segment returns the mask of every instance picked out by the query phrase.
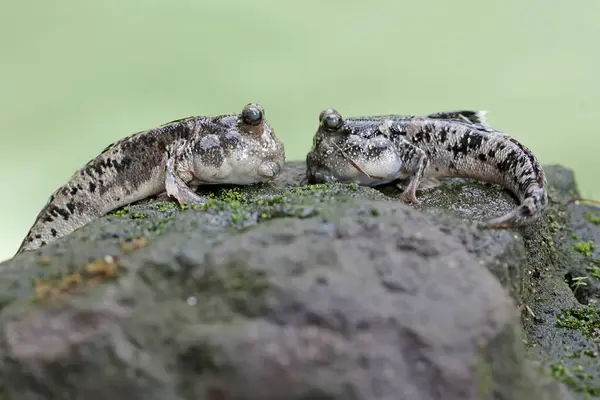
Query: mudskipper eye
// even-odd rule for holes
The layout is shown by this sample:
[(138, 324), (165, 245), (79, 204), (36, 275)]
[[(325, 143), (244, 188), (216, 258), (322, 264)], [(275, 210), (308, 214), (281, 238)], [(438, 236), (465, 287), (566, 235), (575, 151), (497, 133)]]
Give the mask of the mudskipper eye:
[(264, 116), (264, 111), (261, 106), (254, 104), (247, 104), (242, 111), (241, 115), (244, 122), (252, 125), (257, 124), (263, 120)]
[(329, 131), (333, 131), (337, 130), (341, 128), (343, 124), (343, 119), (341, 115), (337, 111), (333, 109), (327, 109), (322, 111), (319, 117), (320, 122), (322, 123), (325, 129)]

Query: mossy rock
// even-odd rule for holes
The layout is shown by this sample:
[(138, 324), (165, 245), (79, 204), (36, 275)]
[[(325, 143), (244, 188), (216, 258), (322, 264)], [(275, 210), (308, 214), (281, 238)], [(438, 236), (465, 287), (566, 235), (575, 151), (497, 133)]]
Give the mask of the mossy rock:
[[(248, 187), (210, 187), (199, 191), (207, 200), (206, 205), (187, 207), (154, 199), (125, 207), (35, 251), (25, 253), (1, 264), (0, 392), (8, 399), (134, 398), (161, 399), (567, 399), (577, 396), (593, 395), (599, 376), (589, 363), (569, 374), (569, 358), (552, 347), (551, 335), (580, 335), (576, 342), (589, 354), (595, 339), (593, 322), (577, 324), (578, 317), (591, 315), (597, 293), (590, 284), (584, 292), (569, 288), (568, 274), (595, 257), (573, 251), (573, 211), (582, 206), (565, 206), (566, 194), (576, 187), (552, 187), (550, 214), (537, 224), (518, 230), (477, 230), (476, 221), (495, 217), (515, 207), (515, 200), (499, 187), (455, 179), (420, 195), (424, 203), (414, 208), (397, 201), (399, 190), (391, 186), (378, 189), (339, 184), (305, 185), (303, 162), (291, 162), (276, 182)], [(546, 167), (552, 182), (565, 183), (556, 176), (570, 172), (558, 167)]]

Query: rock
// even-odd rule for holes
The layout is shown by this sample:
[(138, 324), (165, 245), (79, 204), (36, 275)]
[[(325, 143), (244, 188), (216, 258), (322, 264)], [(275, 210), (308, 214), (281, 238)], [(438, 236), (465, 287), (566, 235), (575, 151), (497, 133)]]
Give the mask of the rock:
[[(389, 187), (380, 190), (341, 184), (303, 186), (304, 163), (293, 161), (275, 183), (245, 188), (214, 188), (203, 190), (208, 204), (200, 207), (180, 207), (172, 203), (150, 201), (132, 205), (100, 219), (53, 243), (0, 264), (1, 311), (0, 328), (0, 397), (11, 399), (205, 399), (209, 400), (266, 399), (528, 399), (572, 399), (565, 386), (547, 375), (554, 375), (580, 394), (594, 386), (575, 385), (549, 369), (540, 356), (558, 356), (548, 349), (551, 333), (574, 331), (539, 321), (543, 307), (568, 309), (577, 302), (562, 273), (577, 254), (557, 247), (557, 240), (570, 229), (566, 207), (556, 202), (547, 220), (519, 231), (476, 230), (474, 220), (494, 217), (516, 206), (512, 197), (497, 187), (478, 183), (451, 181), (439, 188), (422, 193), (423, 204), (415, 208), (394, 200), (399, 190)], [(537, 300), (547, 294), (550, 281), (561, 298), (560, 306)], [(517, 304), (535, 313), (518, 319)], [(525, 347), (521, 321), (526, 329), (528, 343), (539, 343), (538, 347)], [(557, 202), (562, 188), (552, 196)]]
[[(600, 296), (600, 251), (593, 243), (600, 243), (600, 208), (596, 206), (571, 204), (565, 207), (567, 200), (579, 196), (573, 172), (556, 165), (543, 167), (553, 187), (552, 196), (554, 207), (549, 219), (549, 229), (552, 233), (551, 247), (556, 255), (549, 264), (539, 267), (532, 299), (530, 303), (535, 317), (524, 320), (524, 327), (527, 333), (530, 352), (537, 358), (541, 359), (545, 369), (548, 373), (567, 384), (577, 394), (576, 398), (583, 399), (600, 398), (600, 307), (598, 303)], [(537, 255), (538, 248), (532, 247), (530, 251), (531, 255)]]

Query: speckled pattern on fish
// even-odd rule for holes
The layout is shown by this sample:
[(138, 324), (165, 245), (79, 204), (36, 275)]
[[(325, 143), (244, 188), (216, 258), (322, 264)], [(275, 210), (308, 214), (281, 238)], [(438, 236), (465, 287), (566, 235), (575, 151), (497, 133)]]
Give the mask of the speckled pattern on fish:
[(210, 117), (191, 117), (173, 121), (153, 129), (137, 133), (111, 144), (104, 151), (81, 168), (68, 182), (53, 193), (19, 248), (17, 253), (38, 248), (57, 238), (64, 236), (94, 219), (122, 206), (165, 192), (181, 203), (201, 203), (202, 199), (192, 190), (201, 184), (250, 184), (272, 180), (282, 169), (285, 161), (284, 146), (275, 136), (272, 128), (264, 118), (264, 108), (258, 104), (247, 104), (239, 114), (229, 114)]
[(344, 118), (335, 109), (325, 109), (319, 115), (319, 127), (313, 139), (313, 146), (307, 157), (307, 178), (310, 183), (329, 181), (355, 182), (364, 185), (373, 186), (410, 179), (401, 197), (408, 203), (419, 203), (416, 194), (417, 188), (425, 189), (438, 184), (437, 178), (466, 177), (501, 185), (514, 193), (521, 203), (517, 208), (505, 215), (482, 224), (487, 227), (498, 228), (507, 228), (525, 225), (536, 220), (545, 213), (548, 201), (545, 176), (540, 164), (531, 151), (508, 134), (496, 130), (487, 124), (484, 111), (462, 110), (435, 113), (424, 116), (412, 116), (390, 115), (366, 117)]

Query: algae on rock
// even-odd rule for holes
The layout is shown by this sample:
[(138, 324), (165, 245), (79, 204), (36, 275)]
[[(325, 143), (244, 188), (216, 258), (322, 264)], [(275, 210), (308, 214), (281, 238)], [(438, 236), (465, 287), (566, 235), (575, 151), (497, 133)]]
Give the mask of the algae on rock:
[[(543, 376), (533, 362), (546, 354), (556, 358), (551, 341), (542, 335), (573, 331), (538, 321), (545, 311), (570, 307), (577, 301), (564, 278), (574, 253), (562, 254), (561, 240), (570, 233), (567, 210), (555, 192), (549, 218), (521, 231), (476, 229), (474, 220), (491, 218), (516, 206), (511, 196), (494, 186), (454, 180), (421, 195), (424, 204), (413, 208), (396, 200), (399, 191), (391, 187), (376, 189), (340, 184), (304, 185), (304, 162), (291, 162), (276, 182), (248, 187), (202, 189), (199, 193), (207, 197), (206, 205), (189, 207), (154, 200), (141, 202), (112, 213), (38, 250), (24, 253), (0, 265), (2, 320), (0, 393), (7, 398), (32, 399), (57, 398), (232, 399), (571, 399), (562, 381), (579, 393), (592, 393), (597, 377), (576, 385), (555, 373)], [(516, 305), (537, 315), (522, 314), (529, 346), (525, 346)], [(547, 298), (560, 291), (560, 304), (551, 305)]]

